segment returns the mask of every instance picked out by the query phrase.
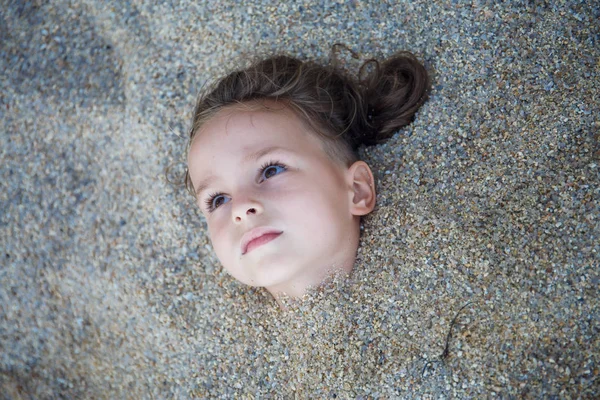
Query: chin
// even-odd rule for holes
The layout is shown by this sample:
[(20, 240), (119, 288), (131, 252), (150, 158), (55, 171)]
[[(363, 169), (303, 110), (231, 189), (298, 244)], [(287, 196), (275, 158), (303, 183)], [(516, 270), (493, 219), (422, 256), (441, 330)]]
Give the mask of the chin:
[(236, 275), (229, 273), (233, 278), (245, 285), (252, 287), (267, 287), (279, 285), (283, 284), (292, 278), (286, 274), (286, 276), (278, 276), (273, 274), (265, 275), (257, 274), (252, 277), (248, 276), (244, 276)]
[(272, 277), (263, 277), (260, 279), (256, 279), (254, 283), (249, 285), (256, 287), (262, 287), (266, 288), (275, 287), (288, 284), (292, 278), (288, 276), (282, 277), (276, 277), (270, 276)]

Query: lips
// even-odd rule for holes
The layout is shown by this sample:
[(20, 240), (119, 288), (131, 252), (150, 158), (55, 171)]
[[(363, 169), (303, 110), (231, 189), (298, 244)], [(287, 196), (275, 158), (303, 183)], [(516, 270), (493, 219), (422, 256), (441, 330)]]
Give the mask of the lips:
[(271, 227), (258, 227), (260, 228), (255, 228), (247, 232), (242, 236), (241, 244), (241, 248), (242, 256), (255, 248), (267, 243), (276, 238), (282, 233), (282, 231)]

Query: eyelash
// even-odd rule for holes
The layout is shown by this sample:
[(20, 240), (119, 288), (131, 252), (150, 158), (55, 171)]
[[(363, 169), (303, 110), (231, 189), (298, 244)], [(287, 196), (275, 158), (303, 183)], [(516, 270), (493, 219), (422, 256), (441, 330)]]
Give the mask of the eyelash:
[[(261, 166), (258, 170), (258, 172), (261, 177), (267, 168), (274, 166), (278, 166), (283, 168), (282, 172), (287, 170), (287, 166), (279, 161), (268, 161)], [(223, 193), (216, 192), (209, 195), (205, 202), (206, 207), (209, 212), (213, 212), (217, 207), (213, 207), (212, 205), (215, 198)], [(265, 178), (268, 179), (270, 178)]]

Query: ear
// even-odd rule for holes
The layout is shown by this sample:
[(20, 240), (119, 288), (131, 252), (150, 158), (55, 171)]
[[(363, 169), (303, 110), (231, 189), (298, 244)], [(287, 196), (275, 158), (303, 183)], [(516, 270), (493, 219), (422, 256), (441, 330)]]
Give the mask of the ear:
[(347, 181), (349, 189), (350, 203), (350, 210), (353, 215), (360, 216), (368, 214), (374, 209), (376, 201), (376, 196), (375, 185), (373, 175), (368, 165), (363, 161), (357, 161), (351, 165), (347, 171)]

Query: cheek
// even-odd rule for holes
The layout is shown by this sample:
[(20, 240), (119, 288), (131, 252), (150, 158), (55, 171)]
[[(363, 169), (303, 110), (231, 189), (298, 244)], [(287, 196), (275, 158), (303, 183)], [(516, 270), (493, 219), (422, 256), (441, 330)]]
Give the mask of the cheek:
[(217, 256), (221, 259), (223, 255), (227, 253), (224, 248), (226, 244), (226, 232), (223, 228), (223, 224), (218, 222), (219, 221), (214, 221), (208, 224), (209, 237), (210, 237), (213, 248), (217, 254)]
[(329, 176), (316, 177), (298, 186), (291, 201), (295, 203), (299, 210), (309, 213), (329, 211), (332, 212), (341, 212), (345, 203), (345, 194), (336, 180)]
[(285, 217), (294, 221), (297, 226), (317, 230), (313, 233), (318, 235), (324, 230), (330, 230), (330, 228), (343, 225), (345, 214), (346, 205), (343, 193), (332, 189), (322, 190), (327, 186), (305, 185), (298, 190), (288, 191), (280, 198), (281, 204), (285, 204)]

